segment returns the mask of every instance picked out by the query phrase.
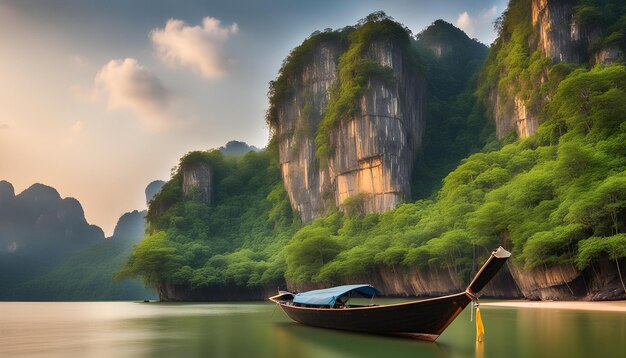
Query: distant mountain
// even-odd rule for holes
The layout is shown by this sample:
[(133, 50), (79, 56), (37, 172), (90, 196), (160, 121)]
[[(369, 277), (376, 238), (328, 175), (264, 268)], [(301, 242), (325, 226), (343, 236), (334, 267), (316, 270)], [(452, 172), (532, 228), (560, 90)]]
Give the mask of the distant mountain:
[[(123, 215), (117, 223), (113, 236), (105, 239), (103, 231), (98, 227), (87, 223), (81, 204), (74, 198), (62, 198), (54, 188), (40, 184), (35, 184), (16, 196), (13, 186), (5, 181), (0, 181), (0, 300), (82, 300), (105, 299), (135, 299), (155, 296), (152, 290), (145, 289), (139, 280), (119, 282), (112, 281), (112, 276), (122, 265), (132, 250), (132, 246), (143, 238), (145, 212), (134, 211)], [(153, 183), (146, 189), (146, 193), (160, 190), (159, 184)]]
[(228, 156), (238, 156), (243, 155), (251, 151), (257, 152), (261, 150), (255, 146), (251, 146), (244, 142), (234, 140), (229, 142), (224, 146), (219, 147), (219, 151)]
[(81, 204), (74, 198), (61, 198), (59, 194), (54, 188), (41, 184), (35, 184), (16, 196), (13, 186), (5, 181), (0, 181), (0, 254), (4, 254), (18, 256), (25, 260), (33, 260), (46, 264), (54, 264), (64, 257), (104, 239), (104, 233), (98, 226), (87, 224)]
[(145, 192), (146, 199), (146, 203), (148, 206), (154, 197), (161, 189), (166, 182), (162, 180), (157, 180), (153, 181), (146, 187)]
[(124, 214), (119, 220), (112, 236), (65, 259), (49, 271), (21, 285), (15, 290), (15, 294), (21, 299), (36, 300), (109, 300), (157, 298), (154, 290), (145, 288), (140, 280), (113, 281), (112, 277), (122, 266), (132, 250), (133, 245), (140, 241), (143, 237), (144, 231), (144, 218), (147, 211), (139, 211), (135, 210)]

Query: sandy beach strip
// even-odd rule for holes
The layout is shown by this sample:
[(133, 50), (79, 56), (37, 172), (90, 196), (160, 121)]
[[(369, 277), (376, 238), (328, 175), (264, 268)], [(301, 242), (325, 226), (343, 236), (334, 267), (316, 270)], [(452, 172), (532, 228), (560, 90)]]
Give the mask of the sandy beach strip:
[(566, 309), (571, 310), (601, 311), (610, 312), (617, 312), (626, 313), (626, 301), (596, 301), (592, 302), (586, 301), (536, 301), (514, 300), (508, 300), (506, 301), (482, 302), (480, 306), (495, 307), (509, 307), (532, 308)]

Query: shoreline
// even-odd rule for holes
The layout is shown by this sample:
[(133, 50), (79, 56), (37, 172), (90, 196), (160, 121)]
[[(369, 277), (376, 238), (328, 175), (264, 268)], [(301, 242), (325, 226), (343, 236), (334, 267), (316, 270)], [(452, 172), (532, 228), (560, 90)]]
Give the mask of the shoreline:
[(480, 304), (481, 306), (492, 307), (506, 307), (552, 309), (581, 310), (590, 311), (617, 312), (626, 313), (626, 300), (618, 301), (539, 301), (512, 300), (508, 301), (486, 302)]

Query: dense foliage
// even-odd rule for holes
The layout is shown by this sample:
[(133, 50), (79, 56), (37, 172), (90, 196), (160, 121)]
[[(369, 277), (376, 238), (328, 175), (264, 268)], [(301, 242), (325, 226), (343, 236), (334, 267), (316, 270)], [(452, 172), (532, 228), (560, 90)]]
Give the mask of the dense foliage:
[[(221, 285), (254, 286), (282, 281), (284, 269), (284, 258), (280, 250), (300, 223), (292, 214), (287, 195), (279, 178), (276, 146), (274, 141), (262, 152), (250, 152), (242, 156), (224, 156), (220, 151), (193, 152), (183, 157), (172, 178), (151, 203), (148, 218), (148, 236), (134, 250), (124, 269), (118, 274), (119, 278), (141, 275), (148, 286), (156, 287), (161, 282), (191, 286), (197, 288)], [(183, 198), (182, 185), (184, 170), (203, 163), (211, 166), (214, 188), (211, 203), (204, 203), (196, 194)]]
[(626, 51), (626, 4), (620, 0), (584, 0), (578, 2), (575, 8), (574, 17), (574, 21), (581, 26), (589, 28), (595, 28), (599, 34), (589, 44), (587, 51), (592, 53), (604, 48), (615, 46), (619, 48), (623, 51)]
[(471, 40), (463, 31), (442, 20), (437, 20), (432, 25), (416, 36), (416, 45), (423, 63), (427, 86), (427, 99), (425, 131), (422, 145), (417, 154), (413, 170), (412, 194), (415, 199), (428, 198), (439, 189), (443, 178), (459, 164), (460, 160), (478, 151), (488, 143), (495, 140), (493, 125), (485, 118), (483, 106), (476, 101), (474, 93), (476, 85), (477, 75), (487, 55), (487, 47), (475, 40)]

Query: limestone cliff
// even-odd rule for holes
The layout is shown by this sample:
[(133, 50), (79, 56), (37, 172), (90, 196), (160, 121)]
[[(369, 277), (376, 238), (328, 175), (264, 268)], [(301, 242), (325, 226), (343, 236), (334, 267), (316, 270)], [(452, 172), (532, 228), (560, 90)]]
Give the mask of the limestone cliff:
[(181, 168), (182, 176), (182, 187), (183, 195), (187, 197), (197, 194), (202, 201), (208, 204), (211, 202), (212, 190), (212, 172), (209, 163), (205, 162), (201, 162), (193, 162), (185, 165)]
[[(501, 61), (504, 65), (499, 68), (489, 91), (485, 94), (488, 110), (495, 123), (498, 138), (502, 138), (515, 131), (520, 138), (526, 138), (535, 133), (539, 125), (539, 113), (545, 102), (549, 100), (549, 93), (540, 89), (549, 79), (551, 66), (558, 63), (583, 64), (609, 64), (623, 59), (624, 39), (621, 31), (613, 26), (605, 26), (612, 21), (602, 18), (615, 12), (605, 4), (589, 4), (574, 0), (515, 0), (510, 3), (508, 12), (518, 12), (500, 24), (499, 37), (491, 48), (490, 63)], [(515, 19), (518, 23), (506, 23)]]
[(568, 0), (534, 0), (531, 2), (532, 20), (533, 27), (540, 38), (537, 47), (541, 50), (542, 54), (550, 58), (555, 62), (560, 62), (581, 63), (586, 61), (585, 52), (581, 46), (588, 36), (573, 19), (573, 15), (574, 1)]
[(322, 113), (329, 99), (331, 87), (337, 78), (337, 62), (342, 50), (339, 41), (332, 39), (321, 41), (315, 47), (311, 61), (303, 67), (301, 71), (291, 79), (293, 89), (289, 98), (282, 101), (278, 111), (278, 121), (274, 130), (278, 139), (280, 167), (285, 187), (293, 207), (300, 215), (303, 221), (309, 221), (325, 212), (332, 204), (333, 187), (330, 176), (329, 167), (321, 165), (315, 154), (314, 134), (322, 118)]
[(146, 204), (150, 206), (150, 203), (161, 189), (162, 189), (166, 182), (162, 180), (155, 180), (148, 184), (148, 185), (145, 189)]
[(582, 271), (571, 265), (555, 265), (532, 270), (525, 270), (515, 265), (509, 265), (513, 279), (519, 288), (524, 298), (536, 300), (607, 300), (626, 299), (626, 292), (622, 286), (617, 265), (619, 265), (621, 271), (626, 265), (626, 260), (621, 259), (617, 261), (601, 261), (593, 263), (590, 267)]
[[(394, 79), (390, 81), (375, 76), (369, 77), (365, 83), (363, 93), (355, 99), (353, 114), (335, 124), (328, 135), (330, 150), (327, 157), (323, 158), (316, 154), (317, 147), (315, 139), (334, 91), (339, 91), (339, 60), (354, 44), (337, 37), (326, 36), (312, 47), (305, 65), (284, 80), (289, 82), (290, 90), (277, 104), (275, 121), (272, 128), (278, 139), (282, 177), (293, 208), (299, 213), (303, 221), (309, 221), (322, 215), (332, 206), (342, 208), (348, 198), (357, 198), (363, 213), (382, 212), (394, 207), (403, 199), (410, 196), (411, 171), (415, 150), (420, 145), (423, 132), (424, 81), (407, 60), (407, 53), (398, 39), (380, 37), (364, 44), (360, 59), (356, 60), (374, 64), (392, 73)], [(354, 32), (361, 31), (357, 26)]]
[(329, 163), (336, 205), (341, 206), (349, 198), (356, 195), (362, 195), (361, 207), (364, 213), (382, 212), (394, 207), (404, 198), (410, 197), (411, 171), (416, 148), (421, 144), (424, 120), (423, 116), (424, 82), (420, 76), (411, 74), (406, 68), (399, 45), (388, 41), (377, 41), (370, 44), (366, 57), (393, 70), (395, 81), (391, 85), (378, 79), (368, 81), (367, 92), (359, 101), (359, 114), (345, 121), (341, 121), (331, 137), (331, 145), (335, 149)]

